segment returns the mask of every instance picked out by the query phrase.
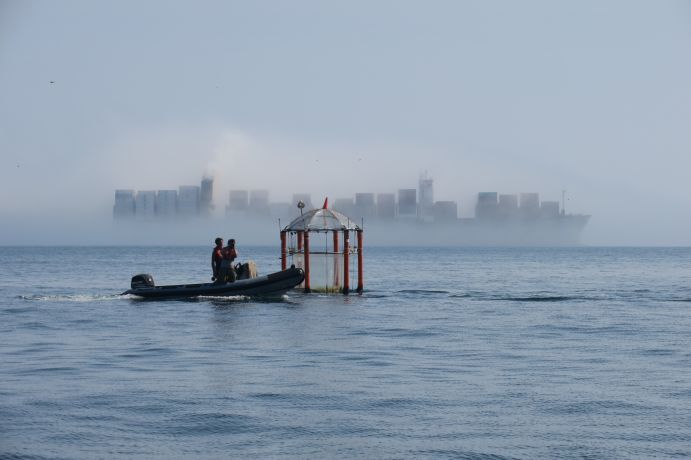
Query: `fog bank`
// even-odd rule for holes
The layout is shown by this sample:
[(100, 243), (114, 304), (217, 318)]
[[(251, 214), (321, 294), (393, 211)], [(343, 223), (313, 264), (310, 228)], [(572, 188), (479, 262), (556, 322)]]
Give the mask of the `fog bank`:
[[(472, 217), (478, 191), (506, 193), (539, 192), (543, 200), (559, 200), (566, 189), (566, 211), (593, 215), (583, 234), (583, 243), (593, 245), (691, 245), (691, 194), (686, 190), (691, 163), (691, 60), (679, 58), (691, 50), (690, 3), (611, 0), (607, 2), (417, 2), (352, 2), (337, 4), (310, 1), (254, 3), (248, 2), (41, 2), (8, 0), (0, 6), (0, 244), (120, 244), (129, 241), (147, 244), (165, 233), (142, 227), (131, 234), (112, 227), (114, 189), (157, 190), (198, 183), (205, 173), (215, 176), (215, 219), (222, 221), (230, 189), (267, 189), (273, 201), (288, 201), (294, 193), (311, 192), (313, 202), (353, 196), (357, 192), (395, 192), (400, 188), (415, 188), (420, 173), (427, 170), (435, 182), (435, 200), (457, 200), (461, 217)], [(172, 231), (166, 243), (206, 241), (222, 230), (192, 222)]]

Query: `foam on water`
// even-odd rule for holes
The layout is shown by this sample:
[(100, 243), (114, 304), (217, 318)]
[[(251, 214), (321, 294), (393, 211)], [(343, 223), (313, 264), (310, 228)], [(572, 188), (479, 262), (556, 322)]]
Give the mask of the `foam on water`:
[(110, 301), (120, 299), (132, 299), (136, 296), (117, 294), (112, 294), (108, 295), (100, 294), (66, 294), (42, 295), (32, 294), (30, 295), (17, 295), (16, 298), (22, 300), (29, 301), (52, 302), (76, 302), (78, 303), (89, 302)]
[(244, 295), (230, 296), (207, 296), (201, 295), (196, 297), (196, 298), (200, 300), (219, 301), (235, 302), (242, 301), (249, 301), (252, 297)]

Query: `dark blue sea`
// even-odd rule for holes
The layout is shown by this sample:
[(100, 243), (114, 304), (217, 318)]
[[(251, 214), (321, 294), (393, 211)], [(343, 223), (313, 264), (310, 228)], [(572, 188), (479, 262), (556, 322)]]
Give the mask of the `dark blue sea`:
[[(209, 280), (210, 247), (64, 247), (6, 248), (0, 248), (0, 459), (191, 458), (552, 459), (684, 458), (691, 456), (691, 248), (434, 248), (365, 248), (365, 294), (348, 296), (293, 293), (279, 299), (258, 301), (246, 298), (145, 301), (121, 295), (135, 273), (152, 273), (158, 285)], [(279, 270), (278, 248), (240, 247), (241, 257), (256, 260), (261, 274)]]

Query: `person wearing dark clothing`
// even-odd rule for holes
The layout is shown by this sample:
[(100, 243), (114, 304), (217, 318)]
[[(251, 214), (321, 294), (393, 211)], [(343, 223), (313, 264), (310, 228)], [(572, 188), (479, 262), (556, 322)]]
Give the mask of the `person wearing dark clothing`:
[(216, 246), (214, 248), (212, 252), (211, 262), (212, 272), (212, 281), (217, 282), (221, 282), (221, 265), (223, 258), (223, 238), (216, 238), (215, 241)]

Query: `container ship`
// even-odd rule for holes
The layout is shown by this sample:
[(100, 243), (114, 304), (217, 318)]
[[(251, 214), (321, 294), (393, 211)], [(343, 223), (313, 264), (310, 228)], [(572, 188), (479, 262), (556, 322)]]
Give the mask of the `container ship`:
[[(454, 201), (434, 201), (434, 181), (426, 174), (421, 174), (417, 188), (400, 189), (395, 193), (355, 193), (354, 197), (329, 200), (329, 207), (351, 218), (367, 230), (368, 245), (489, 246), (576, 246), (581, 244), (582, 233), (590, 219), (590, 215), (565, 213), (565, 191), (561, 201), (541, 201), (538, 193), (503, 194), (496, 192), (481, 192), (477, 194), (474, 217), (458, 217), (458, 204)], [(270, 202), (268, 190), (230, 190), (223, 215), (216, 214), (213, 203), (214, 179), (206, 176), (200, 186), (180, 186), (178, 190), (116, 190), (113, 215), (120, 228), (129, 227), (135, 230), (141, 224), (158, 225), (158, 235), (175, 234), (176, 229), (185, 229), (185, 234), (208, 228), (214, 235), (221, 229), (229, 229), (248, 244), (275, 244), (277, 221), (287, 223), (299, 214), (298, 203), (306, 210), (314, 208), (311, 193), (294, 193), (291, 200), (280, 202)]]

